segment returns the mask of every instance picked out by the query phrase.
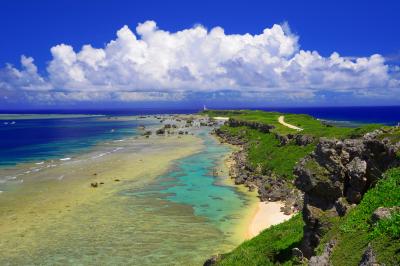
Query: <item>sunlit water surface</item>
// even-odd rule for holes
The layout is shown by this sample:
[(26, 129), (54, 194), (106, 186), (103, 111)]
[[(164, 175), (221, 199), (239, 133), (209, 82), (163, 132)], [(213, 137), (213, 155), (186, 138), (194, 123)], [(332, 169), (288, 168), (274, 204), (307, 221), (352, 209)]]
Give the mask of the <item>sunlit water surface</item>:
[[(246, 208), (254, 199), (248, 194), (239, 192), (236, 188), (226, 184), (223, 180), (226, 174), (219, 172), (215, 177), (215, 169), (230, 150), (227, 146), (221, 145), (209, 134), (209, 129), (199, 129), (194, 132), (203, 142), (201, 151), (173, 162), (169, 171), (157, 177), (145, 177), (139, 180), (135, 179), (123, 182), (114, 190), (108, 193), (106, 198), (100, 201), (86, 202), (63, 215), (47, 217), (43, 226), (39, 223), (31, 226), (32, 231), (24, 234), (17, 233), (5, 236), (0, 239), (0, 265), (178, 265), (200, 265), (213, 254), (228, 251), (237, 245), (244, 237), (241, 227)], [(110, 151), (110, 144), (104, 145), (100, 142), (92, 150), (99, 152), (106, 148)], [(40, 183), (35, 184), (32, 189), (42, 193), (46, 188)], [(129, 150), (128, 144), (116, 143), (111, 147), (122, 146), (126, 154)], [(10, 218), (13, 214), (13, 210), (7, 210)], [(4, 222), (0, 221), (0, 226), (7, 227)], [(0, 198), (5, 197), (5, 192)]]

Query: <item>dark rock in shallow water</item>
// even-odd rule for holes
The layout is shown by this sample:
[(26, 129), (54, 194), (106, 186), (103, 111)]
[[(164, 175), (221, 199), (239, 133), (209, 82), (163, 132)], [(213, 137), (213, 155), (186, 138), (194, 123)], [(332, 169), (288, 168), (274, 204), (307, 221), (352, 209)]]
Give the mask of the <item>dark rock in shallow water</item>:
[(222, 259), (222, 256), (220, 255), (213, 255), (212, 257), (208, 259), (204, 262), (203, 266), (209, 266), (216, 265), (218, 261)]
[(152, 133), (152, 131), (147, 131), (142, 134), (144, 136), (150, 136)]
[(163, 128), (156, 130), (156, 134), (159, 135), (164, 135), (165, 133), (165, 129)]

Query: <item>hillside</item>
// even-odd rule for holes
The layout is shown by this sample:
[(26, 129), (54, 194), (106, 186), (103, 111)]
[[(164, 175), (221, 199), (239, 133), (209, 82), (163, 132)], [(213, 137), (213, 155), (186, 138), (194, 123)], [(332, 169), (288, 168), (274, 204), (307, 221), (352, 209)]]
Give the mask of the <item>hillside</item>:
[[(308, 263), (312, 265), (358, 265), (363, 260), (375, 261), (389, 265), (395, 265), (400, 261), (399, 222), (399, 208), (385, 209), (394, 206), (400, 206), (400, 170), (395, 167), (400, 166), (400, 129), (378, 125), (368, 125), (358, 128), (345, 128), (328, 125), (308, 115), (285, 114), (272, 112), (252, 111), (206, 111), (210, 117), (219, 116), (229, 117), (229, 121), (215, 132), (222, 140), (243, 147), (232, 156), (236, 162), (231, 174), (237, 184), (245, 184), (251, 189), (257, 189), (262, 200), (286, 200), (285, 213), (300, 210), (303, 215), (298, 215), (286, 222), (266, 230), (256, 237), (244, 243), (230, 253), (219, 256), (216, 260), (218, 265), (264, 265), (283, 264), (287, 265)], [(283, 125), (277, 120), (282, 114), (287, 122), (304, 130), (299, 131)], [(374, 212), (383, 212), (386, 216), (378, 218), (372, 218)]]

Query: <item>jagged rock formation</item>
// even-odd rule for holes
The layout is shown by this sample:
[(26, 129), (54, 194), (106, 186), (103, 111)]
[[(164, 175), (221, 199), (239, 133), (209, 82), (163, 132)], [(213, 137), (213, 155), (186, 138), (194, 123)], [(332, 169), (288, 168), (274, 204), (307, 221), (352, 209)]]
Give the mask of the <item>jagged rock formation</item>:
[[(262, 173), (257, 169), (253, 169), (247, 162), (247, 141), (238, 135), (231, 135), (217, 128), (214, 133), (219, 136), (222, 142), (226, 142), (233, 145), (238, 145), (243, 148), (239, 151), (233, 153), (232, 158), (235, 163), (231, 168), (229, 175), (235, 179), (235, 184), (245, 184), (251, 190), (258, 189), (259, 196), (262, 201), (284, 201), (285, 203), (283, 210), (286, 214), (290, 214), (295, 210), (302, 210), (303, 196), (300, 191), (293, 187), (292, 183), (271, 173), (267, 175)], [(270, 131), (276, 127), (263, 123), (232, 119), (232, 118), (227, 121), (229, 126), (234, 127), (246, 126), (246, 127), (257, 130), (264, 133), (273, 134), (279, 141), (282, 146), (287, 145), (292, 143), (296, 145), (303, 146), (309, 145), (315, 141), (315, 137), (308, 135), (294, 134), (281, 135), (275, 132)]]
[(362, 138), (341, 140), (321, 138), (314, 152), (300, 161), (295, 168), (294, 172), (297, 177), (295, 183), (298, 188), (304, 192), (303, 218), (306, 223), (302, 248), (303, 254), (307, 257), (311, 257), (314, 253), (314, 249), (319, 243), (321, 237), (330, 227), (330, 219), (337, 216), (343, 216), (354, 204), (358, 204), (367, 190), (375, 185), (381, 177), (383, 172), (389, 168), (400, 165), (399, 153), (400, 149), (400, 142), (386, 137), (390, 131), (377, 130), (363, 136)]
[(326, 244), (324, 250), (322, 254), (318, 256), (315, 256), (311, 257), (308, 263), (309, 266), (330, 266), (330, 262), (329, 259), (333, 251), (334, 246), (336, 245), (336, 241), (332, 240)]
[(235, 162), (230, 169), (230, 176), (235, 179), (235, 184), (245, 184), (249, 189), (253, 189), (258, 188), (259, 196), (262, 201), (266, 200), (271, 201), (285, 200), (290, 193), (290, 189), (286, 186), (284, 181), (271, 175), (271, 176), (262, 175), (257, 169), (252, 169), (247, 163), (247, 153), (244, 148), (232, 154), (232, 160)]
[(246, 142), (246, 141), (239, 136), (234, 136), (226, 133), (218, 128), (216, 130), (215, 128), (214, 134), (216, 134), (219, 138), (220, 136), (221, 142), (226, 142), (233, 145), (237, 145), (241, 146), (247, 143)]
[(243, 139), (236, 135), (230, 135), (219, 129), (216, 129), (214, 133), (219, 136), (222, 142), (226, 142), (233, 145), (237, 145), (242, 146), (240, 150), (233, 153), (231, 158), (234, 163), (230, 168), (229, 175), (235, 180), (235, 184), (245, 184), (251, 191), (257, 189), (261, 201), (285, 201), (285, 206), (282, 211), (286, 214), (291, 214), (293, 211), (302, 209), (303, 196), (301, 192), (292, 185), (292, 183), (284, 179), (280, 178), (273, 173), (269, 173), (268, 175), (261, 173), (260, 169), (254, 169), (247, 161), (247, 148), (248, 143)]
[(379, 262), (378, 264), (377, 262), (375, 253), (372, 248), (371, 245), (368, 245), (367, 249), (365, 251), (359, 264), (359, 266), (380, 266)]
[(314, 137), (309, 135), (295, 134), (297, 135), (289, 134), (285, 135), (275, 134), (276, 139), (277, 138), (281, 145), (282, 146), (286, 145), (292, 142), (300, 146), (305, 146), (314, 142)]
[(272, 125), (269, 125), (264, 123), (248, 121), (244, 120), (239, 120), (230, 118), (228, 121), (228, 125), (232, 127), (235, 127), (246, 126), (252, 129), (258, 130), (261, 132), (265, 133), (269, 133), (271, 129), (276, 128)]

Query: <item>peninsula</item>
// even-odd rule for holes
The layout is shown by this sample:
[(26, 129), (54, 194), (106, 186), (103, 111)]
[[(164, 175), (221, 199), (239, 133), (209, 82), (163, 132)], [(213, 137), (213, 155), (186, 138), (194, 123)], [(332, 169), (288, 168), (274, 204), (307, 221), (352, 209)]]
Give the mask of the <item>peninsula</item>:
[[(216, 255), (206, 261), (204, 265), (294, 265), (305, 264), (318, 266), (325, 265), (396, 265), (400, 260), (399, 252), (400, 246), (400, 128), (375, 124), (366, 124), (360, 127), (337, 127), (307, 115), (242, 110), (224, 111), (215, 111), (209, 110), (202, 113), (212, 118), (217, 117), (229, 118), (225, 124), (215, 130), (214, 134), (218, 136), (220, 141), (235, 145), (239, 148), (232, 155), (230, 174), (236, 185), (246, 185), (250, 191), (256, 190), (261, 202), (283, 202), (280, 212), (292, 217), (288, 220), (264, 230), (255, 237), (245, 242), (229, 253)], [(270, 210), (266, 215), (274, 216), (274, 212)]]

